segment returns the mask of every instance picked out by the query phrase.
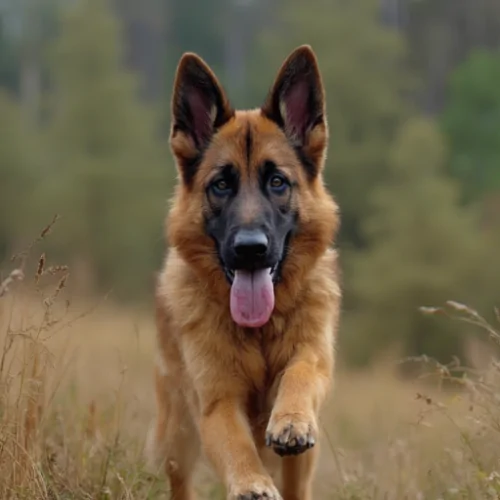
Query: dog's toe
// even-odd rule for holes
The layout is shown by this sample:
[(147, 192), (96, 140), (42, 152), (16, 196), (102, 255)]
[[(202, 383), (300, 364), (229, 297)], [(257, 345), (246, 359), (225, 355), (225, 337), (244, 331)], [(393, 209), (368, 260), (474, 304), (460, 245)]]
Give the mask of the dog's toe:
[(295, 415), (285, 416), (277, 419), (269, 425), (266, 435), (266, 445), (272, 447), (275, 452), (280, 456), (293, 455), (298, 455), (313, 447), (316, 441), (315, 434), (316, 436), (315, 426), (306, 420)]

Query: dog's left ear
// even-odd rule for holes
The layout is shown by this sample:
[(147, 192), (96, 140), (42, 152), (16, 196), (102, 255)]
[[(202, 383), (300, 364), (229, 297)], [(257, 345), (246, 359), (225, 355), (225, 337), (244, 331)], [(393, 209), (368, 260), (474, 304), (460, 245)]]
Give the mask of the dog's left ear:
[(263, 114), (278, 124), (284, 131), (289, 141), (299, 153), (309, 176), (315, 177), (322, 168), (328, 138), (327, 121), (326, 123), (324, 89), (316, 57), (311, 47), (307, 45), (303, 45), (294, 50), (287, 58), (283, 64), (262, 108)]

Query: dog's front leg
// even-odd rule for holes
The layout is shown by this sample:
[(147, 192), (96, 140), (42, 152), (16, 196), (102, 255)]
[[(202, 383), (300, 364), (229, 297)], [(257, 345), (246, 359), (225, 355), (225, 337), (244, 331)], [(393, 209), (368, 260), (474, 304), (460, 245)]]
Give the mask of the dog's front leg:
[(315, 445), (318, 435), (318, 413), (330, 385), (333, 360), (327, 349), (319, 350), (310, 346), (305, 346), (298, 350), (285, 369), (281, 378), (266, 433), (266, 444), (273, 447), (274, 451), (281, 456), (301, 454)]
[(330, 384), (331, 371), (333, 363), (333, 356), (328, 355), (328, 349), (321, 349), (306, 347), (297, 352), (288, 365), (283, 374), (278, 387), (278, 391), (266, 432), (266, 444), (273, 447), (274, 451), (283, 457), (282, 470), (282, 493), (284, 500), (312, 500), (312, 482), (318, 454), (318, 413)]
[[(202, 329), (185, 329), (182, 341), (182, 356), (186, 365), (187, 376), (192, 383), (193, 392), (192, 405), (203, 452), (226, 488), (229, 500), (252, 500), (256, 499), (281, 500), (281, 497), (270, 476), (266, 471), (257, 450), (247, 414), (247, 408), (251, 383), (248, 377), (248, 370), (252, 370), (255, 378), (262, 376), (263, 366), (259, 366), (255, 359), (255, 350), (245, 350), (240, 348), (240, 344), (223, 331), (207, 335)], [(218, 316), (213, 322), (219, 322)], [(205, 322), (211, 319), (204, 317)]]
[(250, 500), (259, 499), (280, 500), (281, 496), (276, 489), (270, 476), (265, 470), (257, 452), (248, 423), (238, 400), (229, 397), (210, 402), (205, 406), (200, 423), (200, 430), (203, 447), (207, 456), (220, 476), (224, 480), (228, 493), (228, 500)]

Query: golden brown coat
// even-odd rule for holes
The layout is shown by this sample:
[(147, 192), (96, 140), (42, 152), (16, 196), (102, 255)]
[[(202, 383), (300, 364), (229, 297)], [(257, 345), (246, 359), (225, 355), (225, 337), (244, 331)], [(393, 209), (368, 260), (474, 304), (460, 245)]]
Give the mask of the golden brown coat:
[[(328, 137), (322, 85), (314, 53), (304, 45), (292, 53), (284, 64), (262, 109), (233, 112), (218, 82), (207, 66), (193, 54), (185, 55), (179, 65), (174, 90), (173, 108), (174, 126), (176, 117), (175, 101), (183, 91), (187, 71), (204, 71), (221, 96), (211, 116), (212, 121), (220, 120), (222, 125), (214, 128), (209, 142), (196, 162), (199, 145), (184, 128), (172, 129), (171, 146), (178, 165), (180, 176), (166, 224), (169, 250), (157, 283), (156, 300), (159, 354), (155, 373), (158, 413), (151, 439), (152, 453), (164, 462), (172, 490), (172, 499), (185, 500), (194, 499), (191, 478), (198, 454), (203, 451), (226, 487), (229, 499), (260, 499), (311, 500), (311, 487), (318, 448), (318, 415), (325, 397), (331, 388), (334, 363), (334, 349), (340, 302), (336, 252), (330, 248), (339, 224), (336, 204), (323, 185), (322, 173)], [(295, 186), (290, 203), (298, 215), (297, 226), (282, 271), (281, 281), (275, 287), (275, 307), (269, 323), (258, 329), (241, 328), (232, 320), (229, 308), (229, 285), (221, 268), (213, 242), (203, 227), (208, 208), (205, 186), (215, 165), (231, 163), (240, 169), (241, 182), (253, 185), (258, 167), (269, 157), (279, 164)], [(287, 128), (286, 104), (279, 102), (284, 124), (272, 119), (273, 98), (294, 71), (313, 78), (313, 91), (321, 104), (322, 120), (312, 124), (298, 145), (293, 129)], [(245, 200), (243, 216), (249, 218), (260, 209), (249, 194)], [(297, 146), (317, 171), (308, 171), (297, 152)], [(282, 476), (276, 475), (276, 466), (281, 464)], [(196, 163), (195, 173), (185, 171)], [(289, 454), (300, 445), (298, 455)], [(249, 133), (251, 137), (251, 155), (247, 138)], [(273, 449), (283, 451), (281, 458)]]

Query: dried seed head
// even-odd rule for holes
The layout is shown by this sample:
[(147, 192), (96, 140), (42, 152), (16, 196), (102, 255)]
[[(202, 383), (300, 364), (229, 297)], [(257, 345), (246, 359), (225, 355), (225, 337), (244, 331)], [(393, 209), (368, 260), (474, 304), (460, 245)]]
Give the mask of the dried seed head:
[(67, 272), (69, 268), (67, 265), (55, 265), (57, 266), (52, 266), (48, 268), (45, 270), (45, 274), (55, 275), (56, 274), (63, 272)]
[(40, 257), (39, 260), (37, 269), (35, 277), (35, 283), (38, 283), (41, 276), (43, 274), (46, 260), (46, 256), (44, 252)]
[(57, 296), (62, 289), (65, 288), (67, 279), (69, 275), (69, 273), (68, 273), (64, 275), (63, 276), (59, 282), (55, 292), (55, 296)]
[(60, 216), (57, 214), (56, 214), (50, 223), (44, 228), (40, 234), (40, 238), (42, 239), (46, 237), (45, 236), (49, 234), (54, 224), (59, 220)]
[(22, 281), (24, 278), (24, 272), (20, 269), (14, 269), (5, 280), (3, 280), (0, 284), (0, 297), (4, 296), (5, 295), (9, 292), (11, 284), (16, 281)]
[(469, 308), (465, 305), (461, 303), (454, 301), (450, 300), (445, 303), (448, 305), (448, 306), (458, 311), (465, 312), (469, 311)]
[(437, 307), (433, 307), (421, 306), (423, 307), (419, 307), (420, 312), (424, 313), (422, 314), (430, 315), (437, 314), (442, 312), (442, 309)]

